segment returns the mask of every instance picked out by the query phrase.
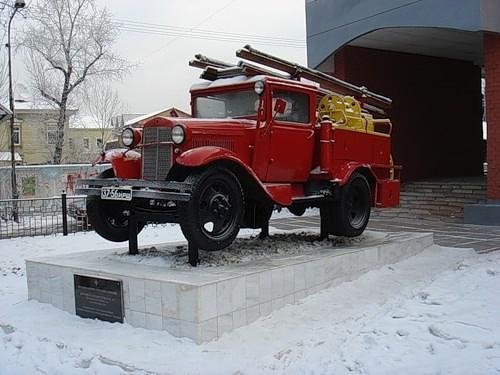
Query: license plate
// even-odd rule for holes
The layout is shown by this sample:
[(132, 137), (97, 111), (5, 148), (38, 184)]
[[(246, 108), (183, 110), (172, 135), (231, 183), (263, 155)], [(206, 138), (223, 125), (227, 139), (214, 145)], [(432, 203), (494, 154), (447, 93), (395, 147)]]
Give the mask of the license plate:
[(114, 187), (102, 187), (101, 190), (101, 199), (108, 200), (112, 200), (131, 201), (132, 199), (132, 188), (126, 188), (122, 187), (118, 188)]

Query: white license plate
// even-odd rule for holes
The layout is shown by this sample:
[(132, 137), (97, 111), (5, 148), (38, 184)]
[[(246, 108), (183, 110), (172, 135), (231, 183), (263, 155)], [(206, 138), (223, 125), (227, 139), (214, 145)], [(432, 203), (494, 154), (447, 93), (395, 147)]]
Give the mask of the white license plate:
[(121, 187), (122, 188), (110, 187), (102, 187), (101, 190), (101, 199), (108, 200), (114, 200), (131, 201), (132, 199), (132, 190), (131, 188), (127, 188)]

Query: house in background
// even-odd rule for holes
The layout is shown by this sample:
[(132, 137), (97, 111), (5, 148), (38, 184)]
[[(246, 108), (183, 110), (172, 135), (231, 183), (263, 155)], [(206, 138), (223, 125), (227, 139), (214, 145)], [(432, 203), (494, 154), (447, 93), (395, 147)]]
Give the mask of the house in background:
[[(27, 165), (28, 164), (46, 164), (51, 161), (57, 133), (57, 125), (58, 109), (46, 103), (39, 103), (23, 98), (15, 99), (15, 108), (14, 139), (17, 164)], [(2, 165), (10, 165), (10, 123), (5, 121), (0, 124), (0, 155), (7, 155), (2, 157)], [(75, 109), (68, 109), (68, 119), (78, 111)], [(66, 121), (65, 130), (69, 129), (69, 121)], [(66, 144), (62, 154), (64, 155), (66, 151)]]
[[(57, 134), (57, 120), (59, 112), (57, 108), (46, 103), (38, 103), (23, 98), (15, 100), (15, 119), (14, 132), (16, 165), (42, 165), (51, 163)], [(65, 124), (63, 153), (62, 158), (62, 164), (88, 163), (95, 159), (96, 155), (103, 149), (103, 145), (112, 137), (112, 130), (111, 126), (96, 124), (89, 116), (77, 115), (78, 109), (68, 109), (68, 118)], [(10, 125), (7, 120), (0, 124), (0, 166), (11, 166), (10, 140)]]
[(138, 116), (127, 121), (124, 124), (125, 127), (139, 127), (143, 126), (145, 122), (152, 118), (160, 116), (169, 117), (177, 117), (182, 118), (191, 117), (191, 115), (185, 112), (174, 107), (171, 107), (164, 109), (151, 113)]
[(69, 126), (65, 135), (65, 151), (63, 154), (63, 162), (67, 164), (80, 163), (89, 163), (93, 161), (100, 152), (102, 152), (106, 143), (116, 136), (114, 134), (115, 128), (110, 124), (98, 124), (91, 116), (76, 114), (70, 120)]

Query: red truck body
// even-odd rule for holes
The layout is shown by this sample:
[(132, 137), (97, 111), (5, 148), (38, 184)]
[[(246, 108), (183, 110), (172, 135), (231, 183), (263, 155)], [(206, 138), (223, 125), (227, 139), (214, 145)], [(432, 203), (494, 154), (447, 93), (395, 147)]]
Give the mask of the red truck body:
[[(171, 167), (178, 165), (192, 168), (204, 166), (217, 161), (229, 161), (240, 166), (267, 192), (269, 197), (279, 205), (290, 206), (294, 200), (307, 198), (304, 188), (304, 183), (314, 180), (335, 181), (340, 186), (344, 185), (349, 179), (353, 172), (360, 169), (373, 178), (372, 190), (373, 206), (382, 207), (394, 207), (399, 205), (399, 180), (389, 179), (389, 171), (395, 167), (391, 161), (391, 138), (384, 134), (366, 133), (336, 128), (332, 124), (327, 151), (321, 149), (321, 129), (315, 111), (311, 110), (308, 124), (272, 120), (271, 97), (272, 90), (276, 88), (292, 90), (308, 95), (311, 109), (315, 109), (317, 105), (316, 100), (318, 93), (315, 87), (293, 81), (292, 86), (288, 81), (266, 76), (266, 107), (257, 129), (257, 119), (221, 119), (175, 118), (157, 117), (145, 123), (142, 132), (149, 132), (153, 129), (161, 128), (170, 129), (179, 124), (186, 128), (186, 140), (179, 146), (165, 145), (170, 155), (171, 164), (164, 167), (162, 172), (165, 178)], [(111, 161), (116, 177), (126, 179), (150, 179), (143, 175), (144, 165), (142, 158), (131, 159), (124, 153), (115, 155)], [(248, 79), (251, 82), (226, 86), (220, 85), (213, 88), (193, 90), (191, 102), (195, 103), (197, 97), (219, 92), (252, 90), (256, 79)], [(319, 170), (322, 153), (329, 153), (328, 164)], [(156, 141), (150, 144), (145, 143), (139, 146), (146, 150), (157, 147)]]
[[(365, 229), (369, 216), (369, 207), (396, 207), (399, 203), (399, 167), (393, 165), (391, 154), (391, 123), (387, 120), (377, 120), (365, 112), (354, 120), (338, 120), (334, 111), (328, 116), (321, 110), (326, 92), (314, 84), (266, 75), (255, 75), (219, 79), (191, 88), (192, 118), (159, 117), (148, 120), (141, 129), (129, 129), (127, 134), (132, 141), (127, 150), (102, 155), (101, 162), (110, 162), (112, 168), (99, 179), (81, 180), (79, 191), (89, 195), (89, 220), (100, 234), (114, 241), (124, 241), (129, 237), (127, 227), (129, 215), (140, 214), (142, 222), (180, 222), (187, 239), (200, 249), (217, 250), (231, 243), (240, 227), (265, 228), (273, 208), (286, 206), (294, 214), (301, 215), (307, 207), (320, 207), (323, 234), (357, 236)], [(342, 117), (349, 113), (349, 108), (345, 107)], [(345, 103), (356, 103), (354, 99)]]

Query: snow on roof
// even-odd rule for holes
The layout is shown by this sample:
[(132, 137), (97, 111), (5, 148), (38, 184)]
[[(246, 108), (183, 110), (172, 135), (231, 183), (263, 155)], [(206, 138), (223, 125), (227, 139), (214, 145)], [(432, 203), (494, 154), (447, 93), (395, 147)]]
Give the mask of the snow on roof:
[[(16, 99), (14, 102), (15, 111), (44, 110), (57, 111), (60, 109), (53, 104), (47, 102), (21, 99)], [(68, 112), (75, 112), (79, 109), (67, 107)], [(8, 108), (10, 103), (0, 103), (4, 106)]]
[(16, 99), (14, 103), (15, 110), (26, 110), (35, 109), (52, 110), (56, 110), (57, 108), (53, 105), (49, 103), (45, 102), (37, 102), (29, 100), (20, 99)]
[[(0, 154), (0, 161), (11, 161), (11, 152), (5, 152), (1, 151)], [(14, 157), (15, 161), (22, 161), (22, 159), (19, 153), (15, 152)]]
[(156, 116), (164, 112), (171, 111), (169, 112), (174, 111), (178, 112), (187, 116), (189, 116), (189, 114), (174, 107), (169, 107), (158, 111), (146, 114), (133, 118), (129, 120), (124, 123), (125, 126), (131, 126), (149, 118)]
[(99, 124), (96, 121), (92, 116), (88, 115), (81, 114), (77, 114), (75, 115), (70, 117), (69, 127), (74, 128), (80, 128), (85, 129), (100, 128)]
[(212, 87), (216, 87), (220, 86), (231, 85), (240, 83), (253, 82), (267, 78), (263, 75), (259, 75), (247, 77), (247, 76), (242, 75), (228, 78), (223, 78), (217, 79), (213, 81), (207, 81), (194, 84), (191, 86), (190, 91), (207, 88)]

